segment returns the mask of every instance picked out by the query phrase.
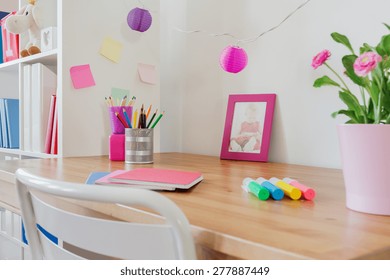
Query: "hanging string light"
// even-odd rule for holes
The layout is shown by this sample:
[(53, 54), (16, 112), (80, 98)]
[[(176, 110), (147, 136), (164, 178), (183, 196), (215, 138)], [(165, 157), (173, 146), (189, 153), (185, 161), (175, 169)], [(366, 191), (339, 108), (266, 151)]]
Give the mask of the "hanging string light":
[[(221, 53), (220, 58), (220, 64), (223, 70), (227, 72), (236, 74), (242, 71), (247, 65), (248, 61), (248, 57), (246, 51), (242, 48), (238, 46), (249, 43), (252, 43), (256, 41), (260, 38), (268, 33), (273, 31), (278, 28), (297, 12), (309, 3), (312, 0), (307, 0), (301, 4), (294, 10), (290, 13), (278, 24), (274, 26), (254, 37), (244, 39), (240, 39), (230, 33), (207, 33), (207, 35), (215, 37), (219, 37), (224, 36), (230, 37), (236, 40), (236, 44), (225, 47)], [(200, 30), (185, 31), (178, 28), (175, 28), (177, 31), (188, 34), (199, 33), (205, 33), (204, 31)]]

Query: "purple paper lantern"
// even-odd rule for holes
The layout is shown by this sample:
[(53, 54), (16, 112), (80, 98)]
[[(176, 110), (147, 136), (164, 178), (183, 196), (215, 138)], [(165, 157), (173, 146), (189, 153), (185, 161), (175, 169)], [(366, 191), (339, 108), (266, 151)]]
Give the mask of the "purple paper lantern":
[(128, 24), (130, 28), (136, 31), (143, 32), (147, 31), (150, 27), (152, 23), (152, 17), (149, 11), (141, 8), (134, 8), (128, 13), (127, 20)]
[(227, 72), (232, 73), (237, 73), (241, 71), (246, 67), (248, 62), (248, 58), (247, 54), (244, 49), (241, 48), (236, 46), (227, 46), (222, 52), (220, 58), (220, 64), (223, 69)]

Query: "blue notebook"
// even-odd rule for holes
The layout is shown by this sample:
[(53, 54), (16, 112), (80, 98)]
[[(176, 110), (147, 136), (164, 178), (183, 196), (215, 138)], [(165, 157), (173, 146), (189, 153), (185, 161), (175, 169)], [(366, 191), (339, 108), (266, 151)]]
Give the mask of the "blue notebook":
[(7, 128), (6, 116), (5, 105), (5, 99), (1, 98), (0, 99), (0, 118), (1, 124), (0, 122), (1, 128), (0, 126), (1, 131), (2, 141), (2, 147), (4, 148), (8, 148)]
[(95, 181), (109, 174), (111, 172), (91, 172), (85, 183), (86, 184), (95, 184)]
[(19, 148), (19, 100), (17, 99), (4, 99), (5, 106), (6, 124), (6, 125), (8, 148), (12, 148), (15, 149)]

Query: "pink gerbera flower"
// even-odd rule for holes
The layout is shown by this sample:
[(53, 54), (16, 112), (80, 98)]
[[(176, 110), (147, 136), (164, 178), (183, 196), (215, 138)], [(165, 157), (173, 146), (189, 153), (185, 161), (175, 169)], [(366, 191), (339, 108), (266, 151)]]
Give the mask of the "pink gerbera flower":
[(311, 66), (315, 69), (316, 69), (320, 66), (324, 64), (331, 55), (330, 51), (328, 50), (324, 50), (319, 53), (313, 58)]

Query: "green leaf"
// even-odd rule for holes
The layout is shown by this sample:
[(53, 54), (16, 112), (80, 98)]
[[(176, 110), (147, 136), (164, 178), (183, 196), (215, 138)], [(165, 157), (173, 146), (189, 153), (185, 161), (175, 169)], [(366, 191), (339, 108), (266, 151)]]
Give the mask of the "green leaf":
[(386, 94), (388, 95), (383, 95), (382, 104), (383, 102), (383, 107), (386, 111), (390, 112), (390, 95)]
[(360, 54), (362, 54), (366, 52), (374, 51), (375, 49), (375, 48), (371, 46), (366, 43), (364, 43), (362, 47), (360, 49)]
[(360, 118), (361, 115), (362, 117), (364, 113), (360, 104), (359, 103), (358, 99), (352, 94), (350, 92), (344, 91), (340, 91), (339, 94), (340, 99), (346, 104), (349, 110), (350, 111), (354, 112), (355, 117), (353, 119), (358, 122), (358, 121)]
[(340, 87), (340, 85), (336, 82), (332, 80), (332, 79), (325, 75), (326, 76), (322, 76), (324, 77), (319, 78), (314, 82), (313, 87), (318, 88), (322, 86), (335, 86)]
[(382, 57), (386, 55), (390, 55), (390, 34), (389, 34), (382, 37), (380, 42), (376, 48), (376, 50)]
[(373, 103), (372, 99), (369, 99), (368, 109), (367, 116), (368, 117), (370, 121), (369, 123), (373, 123), (375, 118), (374, 106)]
[(388, 29), (390, 32), (390, 25), (389, 25), (385, 23), (383, 23)]
[(355, 53), (350, 43), (348, 38), (344, 35), (340, 34), (336, 32), (332, 33), (331, 32), (331, 36), (335, 42), (342, 44), (348, 48), (353, 54)]
[(386, 124), (390, 124), (390, 113), (388, 117), (386, 120)]
[(345, 115), (349, 117), (351, 119), (357, 120), (356, 119), (355, 112), (351, 110), (340, 110), (335, 112), (330, 115), (334, 118), (339, 115)]
[(347, 55), (342, 58), (342, 62), (346, 70), (346, 75), (356, 84), (363, 87), (367, 85), (366, 80), (362, 77), (357, 76), (355, 73), (353, 66), (354, 63), (357, 58), (357, 56), (355, 55)]

